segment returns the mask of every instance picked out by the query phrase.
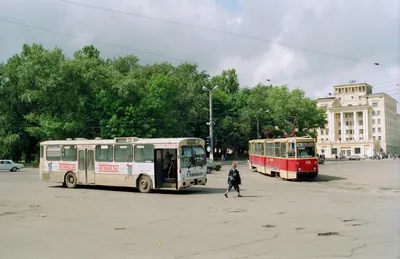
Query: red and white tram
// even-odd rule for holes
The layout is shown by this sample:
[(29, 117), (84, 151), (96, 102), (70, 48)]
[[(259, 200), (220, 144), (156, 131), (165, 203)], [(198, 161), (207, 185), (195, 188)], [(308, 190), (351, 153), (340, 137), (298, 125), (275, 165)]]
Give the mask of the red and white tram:
[(250, 168), (264, 174), (280, 177), (286, 179), (312, 179), (317, 177), (318, 173), (318, 160), (315, 147), (316, 146), (315, 139), (306, 137), (288, 137), (290, 138), (268, 139), (249, 140), (249, 164)]

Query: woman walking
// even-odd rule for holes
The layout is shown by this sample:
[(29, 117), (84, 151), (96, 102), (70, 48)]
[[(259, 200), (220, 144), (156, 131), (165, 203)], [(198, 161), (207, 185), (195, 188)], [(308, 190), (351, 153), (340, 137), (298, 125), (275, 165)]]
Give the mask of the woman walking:
[(239, 171), (235, 168), (237, 168), (237, 163), (235, 160), (232, 164), (232, 167), (229, 172), (228, 177), (228, 188), (224, 194), (226, 198), (228, 198), (228, 194), (230, 190), (231, 190), (233, 186), (238, 193), (238, 197), (242, 197), (240, 194), (240, 190), (239, 185), (241, 184), (241, 180)]

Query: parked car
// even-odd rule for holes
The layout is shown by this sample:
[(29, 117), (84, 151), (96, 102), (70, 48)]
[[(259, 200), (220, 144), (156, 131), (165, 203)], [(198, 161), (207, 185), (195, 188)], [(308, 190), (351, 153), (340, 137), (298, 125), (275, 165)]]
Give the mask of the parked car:
[(212, 160), (209, 158), (207, 158), (207, 173), (211, 173), (212, 170), (219, 171), (220, 171), (221, 167), (221, 165), (216, 163)]
[(355, 155), (353, 155), (349, 157), (349, 160), (360, 160), (361, 158), (362, 157)]
[(13, 172), (14, 172), (18, 171), (24, 167), (24, 165), (22, 164), (15, 163), (11, 160), (0, 160), (0, 171), (3, 170), (7, 170)]

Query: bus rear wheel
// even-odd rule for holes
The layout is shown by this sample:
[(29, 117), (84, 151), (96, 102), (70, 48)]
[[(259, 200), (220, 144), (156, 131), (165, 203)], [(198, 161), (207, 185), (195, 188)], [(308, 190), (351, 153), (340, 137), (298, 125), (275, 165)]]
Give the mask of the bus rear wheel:
[(138, 179), (138, 187), (140, 192), (143, 193), (149, 193), (151, 191), (152, 187), (152, 182), (149, 176), (143, 175)]
[(66, 174), (64, 182), (67, 187), (70, 188), (76, 188), (77, 184), (77, 179), (76, 175), (72, 172), (70, 172)]

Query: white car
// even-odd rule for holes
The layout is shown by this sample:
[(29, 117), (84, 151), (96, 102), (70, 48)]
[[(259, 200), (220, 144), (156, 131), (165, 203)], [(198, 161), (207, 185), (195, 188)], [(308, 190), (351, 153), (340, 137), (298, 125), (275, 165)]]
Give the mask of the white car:
[(11, 160), (0, 160), (0, 171), (3, 170), (7, 170), (13, 172), (14, 172), (18, 171), (24, 167), (24, 165), (22, 164), (15, 163)]

